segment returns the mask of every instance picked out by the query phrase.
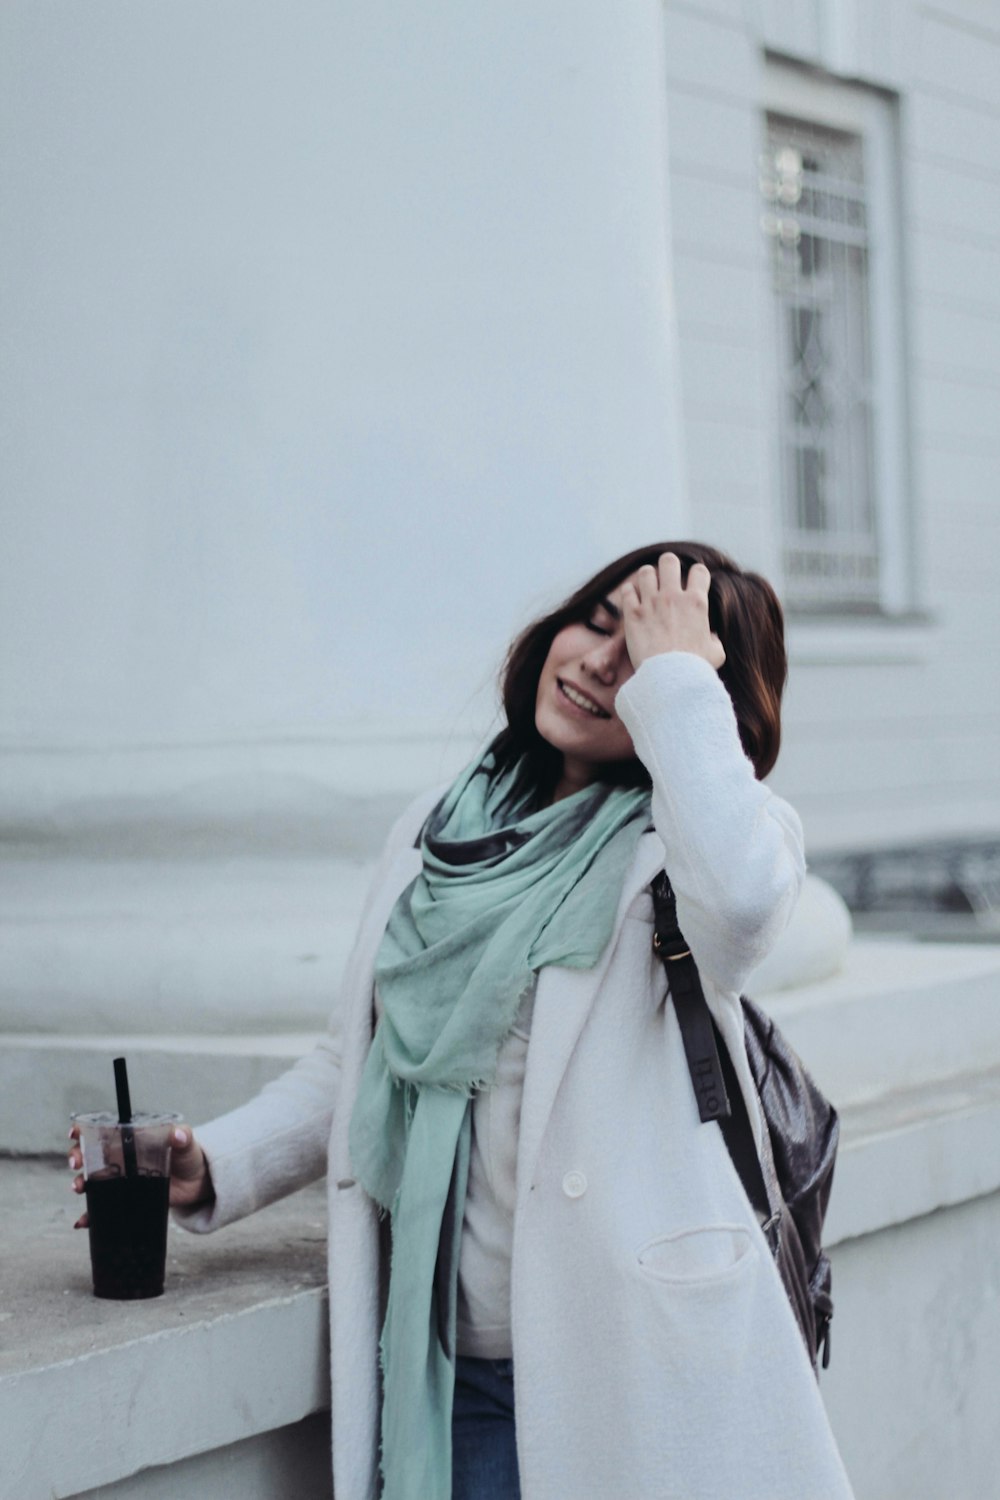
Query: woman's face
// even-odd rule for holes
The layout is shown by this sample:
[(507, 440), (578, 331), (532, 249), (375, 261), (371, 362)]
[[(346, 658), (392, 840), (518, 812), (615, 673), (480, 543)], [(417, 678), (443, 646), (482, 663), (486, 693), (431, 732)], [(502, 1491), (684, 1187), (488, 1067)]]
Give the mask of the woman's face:
[(595, 606), (586, 620), (566, 625), (553, 639), (538, 682), (535, 713), (535, 726), (544, 740), (563, 754), (562, 774), (555, 793), (555, 801), (594, 781), (602, 765), (634, 758), (635, 750), (629, 733), (614, 711), (615, 693), (635, 672), (627, 651), (621, 614), (621, 584)]

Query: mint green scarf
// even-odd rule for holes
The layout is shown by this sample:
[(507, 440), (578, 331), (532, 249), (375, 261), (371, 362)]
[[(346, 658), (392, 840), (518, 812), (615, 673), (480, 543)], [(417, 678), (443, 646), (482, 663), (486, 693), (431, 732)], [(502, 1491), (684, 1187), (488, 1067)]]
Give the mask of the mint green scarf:
[[(521, 1000), (543, 965), (592, 968), (610, 938), (622, 884), (648, 817), (649, 794), (596, 783), (535, 813), (511, 798), (517, 770), (496, 777), (491, 754), (462, 773), (427, 823), (421, 842), (423, 869), (393, 908), (374, 970), (383, 1012), (364, 1070), (349, 1132), (353, 1169), (369, 1194), (392, 1218), (392, 1264), (381, 1348), (383, 1376), (382, 1443), (383, 1500), (451, 1500), (451, 1423), (458, 1240), (462, 1227), (471, 1135), (470, 1095), (492, 1084), (501, 1045), (512, 1027)], [(450, 1244), (441, 1242), (446, 1209), (454, 1233)]]

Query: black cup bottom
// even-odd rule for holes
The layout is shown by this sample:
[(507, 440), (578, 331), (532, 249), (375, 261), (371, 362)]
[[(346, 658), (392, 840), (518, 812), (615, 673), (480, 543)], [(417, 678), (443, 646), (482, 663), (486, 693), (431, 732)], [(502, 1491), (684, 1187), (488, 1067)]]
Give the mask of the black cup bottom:
[(95, 1296), (115, 1300), (135, 1300), (159, 1296), (163, 1293), (169, 1192), (169, 1178), (161, 1176), (90, 1178), (85, 1185), (89, 1220), (89, 1238)]

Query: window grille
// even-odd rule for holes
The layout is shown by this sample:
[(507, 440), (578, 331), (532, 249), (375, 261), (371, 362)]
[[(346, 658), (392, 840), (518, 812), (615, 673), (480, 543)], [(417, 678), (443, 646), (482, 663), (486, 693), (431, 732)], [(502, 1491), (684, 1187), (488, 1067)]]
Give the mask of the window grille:
[(868, 255), (869, 233), (862, 140), (859, 136), (771, 114), (760, 178), (764, 232), (770, 239), (779, 362), (779, 429), (784, 577), (786, 602), (796, 608), (877, 607), (880, 591), (878, 530), (874, 499)]

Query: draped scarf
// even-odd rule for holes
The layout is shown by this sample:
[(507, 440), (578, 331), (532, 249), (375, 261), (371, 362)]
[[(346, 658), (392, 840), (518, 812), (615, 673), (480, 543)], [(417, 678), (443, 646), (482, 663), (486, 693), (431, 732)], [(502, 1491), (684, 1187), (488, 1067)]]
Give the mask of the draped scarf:
[[(623, 880), (648, 817), (649, 793), (596, 783), (534, 812), (524, 796), (515, 796), (519, 767), (498, 775), (491, 752), (464, 771), (429, 818), (421, 837), (422, 870), (394, 905), (376, 960), (375, 981), (383, 1010), (366, 1062), (350, 1125), (350, 1151), (357, 1178), (377, 1204), (391, 1215), (392, 1247), (388, 1300), (380, 1347), (383, 1381), (381, 1456), (385, 1500), (451, 1500), (451, 1436), (458, 1245), (463, 1220), (471, 1135), (471, 1096), (493, 1083), (500, 1047), (512, 1028), (519, 1005), (543, 965), (592, 968), (610, 939)], [(447, 1207), (453, 1243), (441, 1242)]]

